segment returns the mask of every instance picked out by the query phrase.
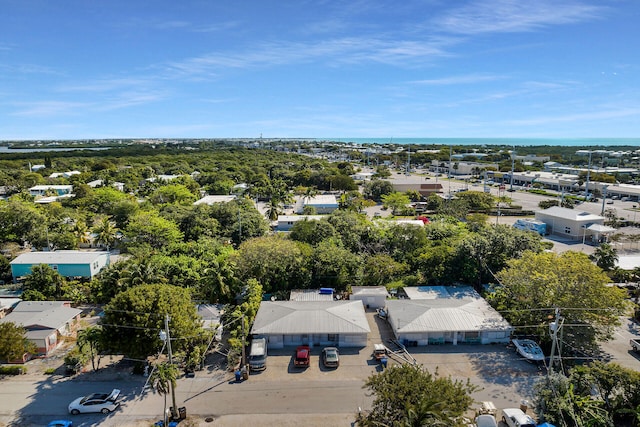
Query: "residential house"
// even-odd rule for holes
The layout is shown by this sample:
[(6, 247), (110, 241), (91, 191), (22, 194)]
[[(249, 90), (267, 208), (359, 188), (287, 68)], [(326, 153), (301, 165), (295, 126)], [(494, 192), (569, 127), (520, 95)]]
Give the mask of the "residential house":
[(87, 279), (91, 279), (110, 263), (110, 259), (109, 252), (97, 251), (84, 251), (63, 250), (59, 251), (29, 252), (20, 255), (10, 262), (12, 274), (14, 280), (30, 274), (33, 266), (36, 265), (47, 264), (61, 275), (65, 277), (79, 277)]
[(396, 339), (407, 346), (451, 343), (455, 345), (459, 343), (477, 343), (481, 344), (498, 343), (508, 343), (513, 329), (505, 319), (496, 311), (471, 287), (424, 286), (426, 287), (405, 287), (404, 291), (409, 299), (390, 300), (386, 301), (388, 320)]
[(269, 348), (282, 348), (286, 346), (308, 345), (313, 346), (329, 345), (347, 347), (363, 347), (367, 345), (367, 339), (370, 329), (366, 316), (363, 305), (360, 301), (262, 301), (251, 330), (251, 334), (266, 337)]
[(0, 323), (11, 322), (26, 329), (26, 338), (37, 346), (36, 356), (46, 356), (61, 343), (63, 337), (72, 336), (76, 331), (82, 311), (71, 307), (69, 302), (59, 301), (20, 301), (11, 312), (1, 319)]

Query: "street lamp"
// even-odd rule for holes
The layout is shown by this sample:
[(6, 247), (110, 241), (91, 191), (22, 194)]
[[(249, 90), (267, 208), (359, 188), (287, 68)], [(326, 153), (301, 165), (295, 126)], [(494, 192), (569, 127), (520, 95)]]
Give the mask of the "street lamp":
[(606, 198), (607, 196), (607, 191), (608, 187), (609, 186), (605, 185), (603, 187), (603, 198), (602, 203), (601, 216), (604, 215), (605, 205)]

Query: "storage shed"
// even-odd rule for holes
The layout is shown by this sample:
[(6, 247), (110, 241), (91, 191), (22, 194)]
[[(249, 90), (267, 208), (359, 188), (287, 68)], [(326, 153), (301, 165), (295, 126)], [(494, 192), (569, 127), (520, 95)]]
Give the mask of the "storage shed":
[(352, 286), (352, 293), (349, 298), (351, 301), (361, 301), (366, 308), (371, 308), (375, 309), (380, 308), (384, 308), (386, 304), (386, 299), (388, 295), (387, 289), (383, 286)]

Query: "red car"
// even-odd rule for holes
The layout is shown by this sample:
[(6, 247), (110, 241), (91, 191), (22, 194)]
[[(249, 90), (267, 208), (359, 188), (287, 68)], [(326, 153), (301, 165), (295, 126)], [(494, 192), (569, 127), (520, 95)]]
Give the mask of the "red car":
[(308, 367), (310, 364), (310, 347), (307, 345), (297, 346), (296, 350), (294, 362), (294, 366), (299, 367)]

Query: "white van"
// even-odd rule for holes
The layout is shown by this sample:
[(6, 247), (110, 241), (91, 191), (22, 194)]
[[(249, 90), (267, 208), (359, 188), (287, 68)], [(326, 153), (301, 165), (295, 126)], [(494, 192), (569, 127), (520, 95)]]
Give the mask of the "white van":
[(503, 415), (502, 420), (507, 426), (512, 427), (536, 427), (537, 423), (529, 416), (524, 413), (521, 409), (515, 408), (507, 408), (502, 410)]
[(250, 371), (260, 371), (266, 369), (267, 349), (267, 344), (265, 338), (254, 338), (251, 342), (249, 357), (249, 365)]

